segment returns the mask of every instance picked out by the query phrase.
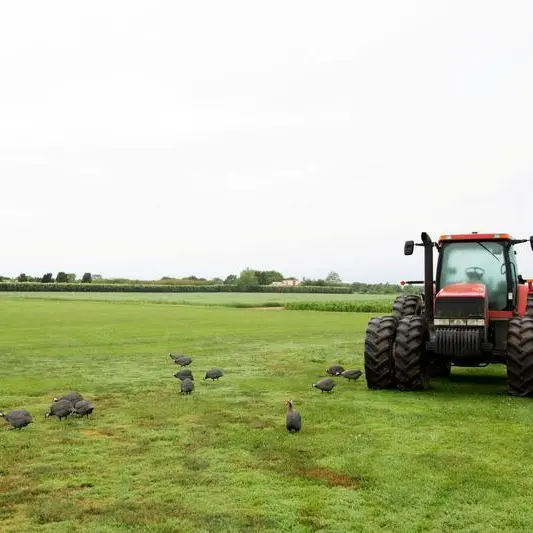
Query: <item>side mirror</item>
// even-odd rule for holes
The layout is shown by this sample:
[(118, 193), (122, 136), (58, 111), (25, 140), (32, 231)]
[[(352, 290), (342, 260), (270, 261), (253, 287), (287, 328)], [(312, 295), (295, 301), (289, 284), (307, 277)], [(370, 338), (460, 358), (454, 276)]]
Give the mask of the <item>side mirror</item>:
[(533, 236), (530, 236), (529, 242), (530, 240), (530, 246), (533, 251)]
[(422, 232), (421, 235), (421, 239), (424, 245), (429, 245), (433, 244), (432, 240), (428, 233), (426, 232)]
[[(412, 240), (408, 241), (406, 241), (404, 245), (404, 255), (412, 255), (414, 250), (414, 241)], [(532, 247), (533, 245), (533, 239), (532, 241)]]

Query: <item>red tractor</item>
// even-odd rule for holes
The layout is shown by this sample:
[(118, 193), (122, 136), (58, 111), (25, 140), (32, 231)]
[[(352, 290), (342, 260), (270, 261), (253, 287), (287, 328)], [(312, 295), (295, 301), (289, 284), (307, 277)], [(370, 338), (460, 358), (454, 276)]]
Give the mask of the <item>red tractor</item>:
[[(514, 396), (533, 397), (533, 280), (524, 280), (518, 271), (514, 246), (528, 239), (514, 239), (508, 234), (477, 234), (442, 235), (437, 242), (433, 242), (428, 234), (423, 231), (420, 243), (405, 241), (404, 255), (412, 255), (415, 246), (423, 246), (425, 253), (425, 281), (408, 281), (401, 284), (424, 284), (424, 295), (401, 295), (394, 302), (391, 315), (372, 318), (367, 325), (364, 356), (366, 381), (369, 389), (387, 389), (414, 390), (427, 388), (429, 377), (448, 377), (452, 366), (469, 367), (481, 367), (493, 363), (505, 364), (507, 369), (507, 392)], [(435, 277), (433, 265), (434, 247), (438, 253)], [(533, 236), (528, 240), (533, 251)]]

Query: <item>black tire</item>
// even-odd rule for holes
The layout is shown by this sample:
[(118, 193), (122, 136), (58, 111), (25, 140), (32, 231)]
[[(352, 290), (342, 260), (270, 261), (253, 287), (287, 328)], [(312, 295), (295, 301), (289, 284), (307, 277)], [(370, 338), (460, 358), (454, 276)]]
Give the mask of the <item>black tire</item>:
[(428, 336), (427, 326), (424, 319), (418, 316), (408, 316), (399, 320), (395, 340), (393, 353), (394, 361), (395, 379), (398, 389), (403, 390), (422, 390), (427, 388), (429, 381), (425, 344)]
[(411, 315), (420, 316), (422, 313), (423, 303), (421, 297), (414, 295), (399, 295), (395, 300), (393, 304), (392, 314), (399, 319), (406, 316), (413, 316)]
[(509, 322), (507, 345), (507, 378), (508, 394), (512, 396), (533, 397), (533, 317), (513, 317)]
[(373, 317), (369, 322), (366, 331), (364, 356), (365, 376), (368, 388), (373, 390), (380, 389), (390, 389), (395, 387), (394, 377), (392, 352), (396, 330), (397, 320), (391, 316)]

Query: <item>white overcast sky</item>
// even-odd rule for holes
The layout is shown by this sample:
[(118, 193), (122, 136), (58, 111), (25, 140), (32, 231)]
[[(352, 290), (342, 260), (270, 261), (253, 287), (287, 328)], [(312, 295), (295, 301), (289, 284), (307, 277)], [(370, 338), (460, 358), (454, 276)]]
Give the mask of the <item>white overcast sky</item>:
[[(109, 1), (83, 2), (1, 2), (0, 7), (0, 275), (65, 271), (149, 279), (165, 276), (225, 276), (248, 267), (279, 270), (287, 276), (323, 277), (333, 269), (346, 281), (391, 281), (422, 276), (422, 253), (403, 257), (403, 242), (427, 231), (434, 237), (448, 232), (504, 231), (527, 238), (533, 229), (533, 1), (360, 1)], [(523, 276), (533, 276), (533, 255), (526, 244), (519, 251)]]

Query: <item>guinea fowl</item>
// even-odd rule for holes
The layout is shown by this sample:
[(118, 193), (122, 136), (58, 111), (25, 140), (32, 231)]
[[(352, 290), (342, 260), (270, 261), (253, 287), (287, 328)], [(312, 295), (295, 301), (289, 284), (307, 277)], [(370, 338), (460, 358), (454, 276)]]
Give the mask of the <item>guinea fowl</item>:
[(184, 354), (176, 355), (169, 354), (172, 359), (173, 359), (175, 363), (181, 366), (187, 366), (192, 363), (192, 358), (188, 356), (182, 355)]
[(358, 370), (353, 370), (349, 369), (351, 370), (345, 370), (340, 373), (343, 377), (347, 378), (349, 382), (352, 378), (354, 381), (358, 379), (362, 374), (362, 371)]
[(75, 412), (74, 405), (69, 401), (65, 399), (59, 399), (50, 406), (49, 411), (45, 415), (45, 419), (51, 416), (57, 416), (60, 420), (67, 417)]
[(331, 378), (325, 378), (318, 382), (313, 384), (313, 387), (320, 389), (323, 392), (331, 392), (331, 391), (336, 385), (335, 381)]
[(194, 382), (187, 378), (181, 382), (181, 389), (180, 393), (183, 394), (190, 394), (194, 389)]
[(213, 380), (217, 380), (224, 375), (223, 371), (217, 368), (212, 368), (206, 372), (205, 377), (204, 375), (204, 380), (209, 378)]
[(299, 412), (293, 408), (293, 401), (289, 399), (286, 403), (288, 407), (286, 417), (286, 429), (291, 433), (295, 432), (299, 432), (302, 426), (301, 416)]
[(343, 366), (341, 365), (334, 365), (325, 370), (327, 373), (331, 375), (338, 375), (344, 371), (345, 370)]
[(66, 400), (74, 404), (75, 403), (84, 399), (82, 395), (79, 392), (73, 391), (65, 395), (58, 398), (54, 396), (53, 401), (57, 402), (61, 400)]
[(34, 422), (33, 421), (32, 417), (28, 410), (23, 409), (18, 410), (12, 410), (6, 414), (0, 411), (0, 417), (6, 418), (6, 421), (12, 426), (7, 429), (21, 429)]
[(194, 378), (191, 370), (187, 369), (183, 369), (173, 374), (174, 376), (175, 377), (183, 381), (185, 379), (189, 379), (194, 382)]
[(75, 412), (75, 414), (81, 415), (81, 417), (85, 416), (88, 418), (90, 413), (91, 415), (94, 409), (94, 406), (90, 401), (86, 400), (80, 400), (73, 405)]

